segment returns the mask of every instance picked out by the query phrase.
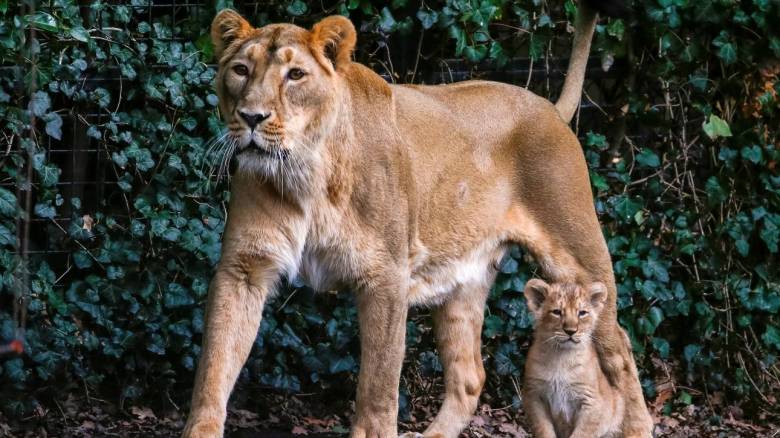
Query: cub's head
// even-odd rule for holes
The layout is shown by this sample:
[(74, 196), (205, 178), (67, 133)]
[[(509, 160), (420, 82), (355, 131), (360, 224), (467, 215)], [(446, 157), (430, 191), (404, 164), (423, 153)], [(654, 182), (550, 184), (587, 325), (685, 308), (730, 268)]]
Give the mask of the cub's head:
[(289, 24), (274, 24), (255, 29), (235, 11), (223, 10), (214, 18), (211, 28), (211, 36), (219, 66), (216, 82), (220, 110), (228, 128), (228, 140), (238, 157), (239, 168), (261, 173), (268, 177), (284, 177), (283, 172), (291, 173), (311, 165), (318, 158), (321, 139), (334, 127), (341, 95), (340, 73), (349, 66), (356, 39), (355, 29), (349, 20), (340, 16), (327, 17), (308, 30)]
[(587, 344), (590, 340), (598, 317), (603, 307), (607, 297), (607, 290), (604, 284), (599, 282), (593, 283), (586, 287), (571, 283), (556, 283), (549, 285), (540, 279), (532, 279), (527, 282), (524, 292), (528, 305), (535, 318), (535, 339), (540, 342), (549, 343), (561, 348), (572, 348)]

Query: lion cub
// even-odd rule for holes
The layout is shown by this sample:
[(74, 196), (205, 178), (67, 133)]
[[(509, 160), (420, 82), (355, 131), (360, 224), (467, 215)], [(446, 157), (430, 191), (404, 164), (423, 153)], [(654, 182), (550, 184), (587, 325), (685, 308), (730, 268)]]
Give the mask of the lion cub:
[(525, 370), (523, 395), (524, 403), (535, 436), (544, 438), (569, 437), (613, 437), (622, 436), (621, 432), (624, 413), (624, 398), (619, 389), (610, 385), (600, 367), (592, 336), (596, 321), (607, 297), (607, 290), (603, 283), (594, 283), (585, 288), (576, 284), (560, 283), (549, 285), (542, 280), (532, 279), (526, 285), (524, 292), (528, 305), (535, 318), (535, 330), (533, 343), (528, 354)]

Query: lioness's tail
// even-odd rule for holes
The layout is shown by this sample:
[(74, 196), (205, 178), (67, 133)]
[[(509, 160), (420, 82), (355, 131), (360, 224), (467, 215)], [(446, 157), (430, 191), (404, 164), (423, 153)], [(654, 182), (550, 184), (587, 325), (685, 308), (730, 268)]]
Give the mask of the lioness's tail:
[(577, 16), (575, 20), (575, 32), (569, 64), (562, 92), (555, 106), (564, 121), (570, 122), (576, 111), (580, 101), (591, 43), (599, 13), (610, 16), (622, 15), (625, 11), (626, 7), (623, 0), (579, 0)]

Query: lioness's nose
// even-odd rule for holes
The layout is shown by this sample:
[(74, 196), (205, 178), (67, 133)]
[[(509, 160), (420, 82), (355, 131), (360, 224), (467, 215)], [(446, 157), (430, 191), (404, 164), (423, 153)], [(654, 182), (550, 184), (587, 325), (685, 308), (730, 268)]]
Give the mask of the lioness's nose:
[(269, 118), (271, 114), (270, 112), (266, 113), (261, 112), (255, 113), (250, 113), (242, 111), (239, 111), (239, 114), (243, 120), (247, 123), (250, 129), (254, 129), (258, 124), (264, 121)]
[(568, 335), (571, 336), (577, 332), (577, 329), (568, 328), (564, 328), (564, 332)]

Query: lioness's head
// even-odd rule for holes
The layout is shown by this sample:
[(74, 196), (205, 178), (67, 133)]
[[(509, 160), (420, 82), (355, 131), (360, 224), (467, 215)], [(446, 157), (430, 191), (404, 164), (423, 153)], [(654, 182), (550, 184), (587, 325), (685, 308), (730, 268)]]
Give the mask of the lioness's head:
[(255, 28), (233, 10), (223, 10), (214, 18), (211, 28), (211, 36), (219, 66), (216, 82), (220, 110), (229, 130), (228, 135), (238, 157), (239, 168), (262, 173), (269, 177), (284, 177), (283, 173), (299, 171), (318, 158), (321, 139), (333, 128), (340, 100), (341, 86), (339, 80), (341, 71), (349, 65), (356, 40), (355, 29), (349, 20), (339, 15), (325, 18), (309, 30), (290, 24), (276, 24)]
[(599, 314), (603, 307), (607, 297), (607, 289), (603, 283), (597, 282), (585, 287), (572, 283), (556, 283), (549, 285), (540, 279), (532, 279), (527, 282), (524, 292), (529, 308), (535, 317), (535, 339), (539, 342), (552, 343), (556, 346), (564, 348), (571, 348), (587, 344), (590, 340)]

